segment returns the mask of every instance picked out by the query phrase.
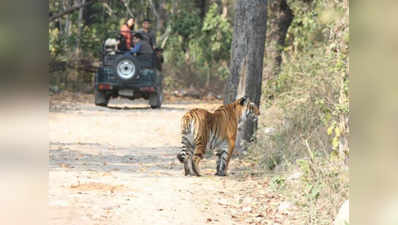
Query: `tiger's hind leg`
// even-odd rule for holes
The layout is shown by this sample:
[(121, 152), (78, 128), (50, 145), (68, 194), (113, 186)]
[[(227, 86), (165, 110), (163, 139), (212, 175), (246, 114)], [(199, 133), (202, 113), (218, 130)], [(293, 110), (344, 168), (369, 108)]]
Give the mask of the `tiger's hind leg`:
[(192, 160), (193, 170), (196, 176), (201, 176), (200, 173), (199, 164), (201, 159), (202, 159), (206, 149), (206, 146), (204, 145), (196, 145), (196, 146)]
[(225, 151), (224, 150), (217, 152), (216, 156), (218, 157), (218, 158), (216, 162), (216, 170), (217, 170), (215, 175), (218, 176), (226, 176), (227, 161), (228, 157), (228, 153)]
[[(231, 156), (232, 156), (235, 144), (234, 141), (228, 141), (228, 144), (224, 143), (221, 147), (221, 148), (216, 154), (218, 158), (216, 167), (217, 171), (215, 175), (220, 176), (226, 176), (227, 174), (228, 167)], [(226, 151), (228, 148), (228, 152)]]

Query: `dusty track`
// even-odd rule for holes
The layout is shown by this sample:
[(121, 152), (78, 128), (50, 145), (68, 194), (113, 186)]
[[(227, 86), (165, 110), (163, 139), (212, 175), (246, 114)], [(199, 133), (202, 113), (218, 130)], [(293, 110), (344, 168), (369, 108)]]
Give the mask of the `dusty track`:
[(289, 224), (281, 222), (283, 216), (276, 209), (282, 201), (279, 196), (267, 189), (267, 179), (242, 178), (237, 159), (232, 160), (229, 177), (215, 177), (215, 156), (204, 159), (201, 165), (202, 177), (183, 177), (183, 167), (175, 158), (180, 146), (180, 117), (191, 108), (198, 107), (214, 110), (220, 103), (212, 104), (181, 100), (177, 103), (166, 103), (160, 110), (151, 110), (144, 101), (111, 100), (110, 108), (95, 107), (91, 96), (72, 97), (56, 96), (50, 100), (49, 127), (50, 148), (49, 153), (49, 224), (56, 225), (76, 224), (123, 225), (129, 224), (140, 225), (158, 225), (162, 224), (175, 225), (224, 224)]
[(56, 104), (51, 108), (49, 118), (50, 140), (49, 165), (49, 194), (50, 224), (209, 224), (232, 224), (228, 211), (219, 204), (211, 204), (217, 200), (217, 193), (221, 191), (228, 181), (223, 178), (213, 177), (214, 165), (204, 165), (204, 177), (194, 178), (183, 176), (183, 169), (175, 157), (180, 145), (179, 120), (183, 113), (194, 107), (213, 108), (218, 105), (200, 104), (165, 104), (161, 110), (151, 110), (144, 102), (135, 104), (131, 102), (112, 100), (110, 109), (97, 107), (89, 103), (75, 102)]

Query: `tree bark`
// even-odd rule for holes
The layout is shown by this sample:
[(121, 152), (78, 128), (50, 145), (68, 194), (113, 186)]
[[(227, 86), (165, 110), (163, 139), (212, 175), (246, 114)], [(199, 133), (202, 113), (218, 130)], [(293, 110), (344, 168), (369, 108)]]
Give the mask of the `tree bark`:
[(156, 19), (156, 25), (154, 30), (156, 34), (156, 32), (160, 32), (161, 28), (163, 24), (163, 22), (160, 15), (161, 7), (161, 6), (160, 2), (151, 0), (149, 0), (150, 6), (152, 10), (152, 12)]
[[(79, 58), (80, 56), (81, 38), (83, 23), (83, 21), (84, 7), (81, 7), (79, 11), (78, 22), (78, 31), (77, 35), (76, 50), (76, 54)], [(86, 5), (86, 0), (79, 0), (81, 1), (81, 5)]]
[(278, 76), (280, 72), (282, 61), (282, 57), (283, 47), (285, 47), (285, 41), (288, 29), (293, 21), (294, 16), (292, 11), (288, 5), (286, 0), (275, 0), (270, 2), (269, 7), (270, 13), (268, 23), (269, 33), (268, 31), (267, 41), (268, 45), (267, 50), (268, 57), (270, 62), (267, 66), (267, 71), (264, 77), (264, 80), (268, 80), (274, 78)]
[(195, 4), (196, 6), (199, 10), (199, 15), (201, 19), (202, 23), (203, 22), (206, 14), (207, 8), (208, 3), (207, 0), (195, 0)]
[[(258, 106), (260, 105), (263, 66), (265, 43), (266, 38), (267, 4), (267, 0), (237, 0), (235, 4), (234, 32), (233, 34), (231, 59), (230, 68), (231, 75), (227, 82), (225, 91), (224, 104), (232, 103), (237, 97), (246, 96)], [(238, 137), (236, 150), (240, 152), (245, 148), (240, 144), (241, 140), (249, 142), (258, 124), (251, 121), (247, 121), (238, 132)]]

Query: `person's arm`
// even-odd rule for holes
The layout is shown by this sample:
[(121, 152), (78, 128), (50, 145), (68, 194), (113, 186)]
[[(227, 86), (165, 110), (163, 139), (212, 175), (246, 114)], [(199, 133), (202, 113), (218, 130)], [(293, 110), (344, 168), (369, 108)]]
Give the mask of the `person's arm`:
[(137, 43), (134, 47), (130, 52), (131, 54), (138, 53), (140, 51), (141, 47), (141, 43)]

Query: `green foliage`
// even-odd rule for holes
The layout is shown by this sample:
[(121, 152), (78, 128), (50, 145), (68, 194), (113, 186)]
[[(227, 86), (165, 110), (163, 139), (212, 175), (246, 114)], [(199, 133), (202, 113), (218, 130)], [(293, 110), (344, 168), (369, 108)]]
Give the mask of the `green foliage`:
[(199, 45), (204, 52), (202, 55), (206, 58), (214, 58), (214, 60), (228, 60), (230, 56), (230, 48), (232, 40), (232, 27), (228, 20), (220, 15), (218, 11), (219, 11), (217, 4), (213, 3), (210, 8), (205, 18), (202, 30), (202, 34), (200, 40), (200, 45)]
[(54, 57), (60, 54), (61, 54), (62, 49), (61, 45), (60, 40), (58, 37), (59, 33), (59, 30), (57, 29), (50, 29), (49, 32), (49, 48), (50, 56)]
[(219, 92), (222, 90), (223, 82), (229, 74), (227, 63), (230, 57), (230, 47), (232, 39), (232, 26), (228, 19), (220, 16), (218, 4), (212, 3), (202, 23), (197, 11), (182, 11), (172, 16), (171, 23), (171, 30), (174, 35), (169, 38), (166, 49), (165, 54), (166, 61), (173, 62), (173, 66), (168, 68), (168, 74), (175, 74), (175, 83), (180, 82), (180, 86), (188, 86), (193, 85), (197, 87), (206, 87), (212, 89), (217, 88)]
[[(177, 4), (172, 0), (161, 1), (153, 0), (153, 4), (158, 7), (157, 12), (161, 17), (161, 23), (157, 24), (156, 17), (153, 13), (152, 6), (148, 1), (130, 0), (129, 7), (137, 18), (136, 29), (141, 28), (141, 23), (144, 18), (152, 19), (152, 27), (157, 29), (157, 43), (165, 45), (163, 70), (166, 89), (186, 88), (192, 86), (203, 88), (219, 93), (223, 90), (224, 80), (229, 74), (228, 65), (232, 35), (232, 29), (230, 18), (224, 18), (218, 5), (214, 3), (208, 5), (204, 17), (200, 15), (200, 9), (195, 2), (182, 1)], [(77, 60), (85, 60), (94, 63), (100, 62), (103, 42), (107, 37), (115, 37), (115, 32), (119, 31), (120, 26), (129, 15), (122, 1), (111, 1), (95, 2), (84, 9), (83, 19), (80, 36), (78, 24), (79, 9), (49, 24), (49, 50), (52, 61), (50, 71), (56, 81), (62, 72), (66, 78), (60, 80), (73, 80), (77, 72), (77, 77), (86, 76), (83, 71), (77, 70), (74, 64)], [(49, 5), (49, 11), (55, 13), (60, 12), (66, 9), (73, 0), (50, 0)], [(68, 64), (68, 70), (59, 71), (57, 64)], [(79, 49), (76, 48), (79, 42)]]
[[(204, 20), (203, 26), (199, 34), (197, 39), (193, 40), (191, 43), (192, 54), (198, 65), (212, 71), (213, 64), (216, 64), (219, 69), (216, 73), (220, 79), (221, 78), (223, 80), (229, 75), (226, 61), (230, 59), (230, 48), (232, 40), (232, 28), (230, 23), (218, 13), (219, 10), (217, 4), (213, 3), (210, 8)], [(222, 64), (220, 68), (220, 63)]]
[(196, 34), (197, 34), (200, 29), (201, 25), (200, 18), (197, 12), (188, 11), (182, 10), (184, 11), (181, 11), (177, 14), (172, 15), (171, 20), (171, 27), (172, 33), (182, 36), (185, 39), (191, 38)]
[(336, 160), (332, 161), (328, 161), (323, 158), (316, 157), (312, 160), (304, 159), (297, 160), (298, 167), (291, 170), (300, 175), (297, 177), (288, 179), (286, 183), (286, 190), (290, 190), (285, 193), (293, 199), (296, 205), (300, 206), (303, 215), (308, 224), (331, 224), (338, 211), (339, 207), (344, 200), (348, 198), (349, 183), (348, 182), (348, 171), (346, 166), (340, 161)]
[(270, 118), (267, 113), (263, 113), (262, 127), (272, 127), (277, 131), (272, 135), (264, 135), (260, 128), (257, 134), (268, 140), (267, 142), (259, 142), (251, 151), (267, 151), (261, 162), (266, 164), (268, 168), (275, 168), (270, 162), (274, 162), (278, 159), (283, 159), (276, 162), (293, 162), (296, 158), (307, 155), (310, 148), (315, 156), (328, 156), (332, 152), (340, 151), (341, 144), (346, 138), (349, 131), (347, 122), (349, 113), (348, 88), (349, 81), (348, 76), (348, 9), (344, 9), (344, 3), (325, 2), (318, 0), (309, 4), (293, 1), (289, 2), (290, 6), (294, 12), (295, 17), (288, 32), (287, 45), (283, 52), (283, 64), (279, 76), (271, 80), (266, 84), (263, 96), (273, 96), (275, 100), (269, 101), (264, 105), (279, 113), (272, 112), (273, 115), (279, 115), (278, 119)]

